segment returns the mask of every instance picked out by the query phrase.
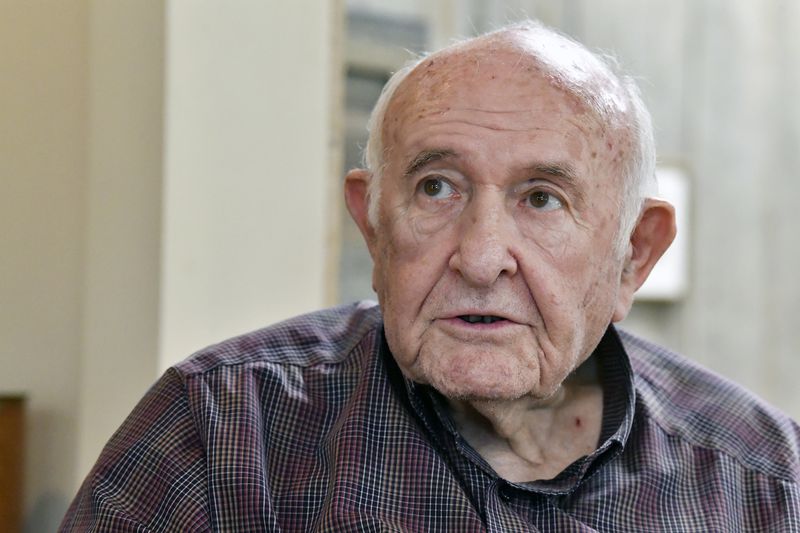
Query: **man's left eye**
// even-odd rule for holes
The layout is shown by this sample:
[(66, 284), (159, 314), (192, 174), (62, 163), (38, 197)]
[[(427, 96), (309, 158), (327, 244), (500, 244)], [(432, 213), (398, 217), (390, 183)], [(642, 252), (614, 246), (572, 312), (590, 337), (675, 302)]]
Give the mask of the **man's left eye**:
[(527, 198), (528, 204), (538, 210), (545, 211), (549, 211), (558, 209), (562, 207), (562, 201), (554, 195), (545, 191), (538, 190), (530, 193)]

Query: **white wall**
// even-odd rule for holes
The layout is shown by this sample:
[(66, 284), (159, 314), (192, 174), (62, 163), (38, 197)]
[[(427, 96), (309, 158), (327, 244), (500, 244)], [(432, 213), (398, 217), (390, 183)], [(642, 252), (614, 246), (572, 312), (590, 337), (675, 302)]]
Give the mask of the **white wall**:
[(89, 79), (88, 179), (84, 311), (79, 417), (79, 452), (75, 480), (81, 479), (94, 462), (102, 446), (157, 375), (158, 304), (159, 300), (159, 252), (161, 229), (163, 58), (164, 42), (164, 8), (160, 0), (127, 0), (93, 3), (90, 14)]
[(66, 487), (73, 487), (77, 436), (75, 427), (79, 374), (86, 176), (87, 5), (76, 1), (54, 3), (1, 1), (0, 6), (0, 393), (23, 392), (28, 396), (25, 496), (30, 531), (50, 531), (66, 506)]
[(329, 274), (327, 228), (338, 207), (339, 191), (334, 192), (330, 153), (336, 148), (332, 134), (331, 105), (335, 81), (340, 75), (334, 44), (334, 3), (317, 1), (267, 2), (241, 0), (237, 2), (198, 1), (169, 3), (166, 114), (166, 141), (160, 361), (162, 369), (209, 343), (324, 305), (327, 278)]
[(340, 195), (338, 187), (340, 136), (336, 135), (341, 72), (338, 55), (341, 7), (337, 0), (292, 2), (120, 0), (114, 2), (79, 0), (0, 0), (0, 353), (0, 393), (24, 392), (29, 398), (25, 509), (27, 531), (53, 531), (105, 442), (164, 367), (200, 346), (332, 302), (335, 249), (329, 246)]

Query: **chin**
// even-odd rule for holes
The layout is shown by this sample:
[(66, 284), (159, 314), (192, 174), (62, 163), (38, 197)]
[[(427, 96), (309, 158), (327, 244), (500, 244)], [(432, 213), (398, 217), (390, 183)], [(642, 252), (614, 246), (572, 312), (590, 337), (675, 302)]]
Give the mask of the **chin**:
[(504, 401), (516, 400), (524, 396), (539, 397), (544, 391), (539, 391), (538, 368), (533, 368), (507, 361), (498, 361), (494, 358), (479, 358), (477, 365), (473, 357), (455, 357), (440, 357), (433, 361), (421, 361), (417, 369), (418, 381), (428, 383), (446, 397), (461, 400), (481, 400)]
[(554, 391), (542, 392), (534, 386), (528, 386), (510, 387), (506, 384), (495, 387), (475, 386), (441, 380), (440, 382), (431, 381), (431, 385), (439, 392), (449, 399), (473, 402), (510, 402), (526, 397), (536, 400), (545, 400), (553, 395)]
[(514, 401), (527, 395), (514, 390), (500, 389), (478, 389), (470, 387), (462, 387), (457, 384), (443, 383), (438, 386), (434, 384), (434, 388), (441, 394), (449, 399), (470, 402), (501, 402)]

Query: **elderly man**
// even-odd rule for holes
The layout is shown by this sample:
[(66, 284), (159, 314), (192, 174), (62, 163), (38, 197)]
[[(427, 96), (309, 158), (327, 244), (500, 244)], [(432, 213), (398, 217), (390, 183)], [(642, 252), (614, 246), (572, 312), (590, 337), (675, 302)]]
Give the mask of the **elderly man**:
[(674, 237), (674, 214), (670, 205), (654, 198), (654, 154), (651, 125), (635, 86), (578, 44), (534, 23), (517, 25), (446, 48), (394, 74), (373, 113), (365, 168), (347, 173), (345, 199), (374, 259), (373, 284), (381, 305), (359, 304), (314, 313), (210, 347), (168, 371), (112, 438), (65, 518), (63, 530), (124, 531), (784, 531), (800, 529), (798, 427), (789, 419), (735, 386), (674, 354), (618, 331), (610, 324), (626, 317), (634, 294)]

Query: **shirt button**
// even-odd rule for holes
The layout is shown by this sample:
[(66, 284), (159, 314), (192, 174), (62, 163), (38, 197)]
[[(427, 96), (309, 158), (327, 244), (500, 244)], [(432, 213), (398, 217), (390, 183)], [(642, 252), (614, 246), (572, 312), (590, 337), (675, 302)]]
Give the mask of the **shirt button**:
[(501, 500), (507, 503), (511, 501), (511, 497), (509, 489), (504, 487), (500, 487), (498, 490), (498, 494)]

